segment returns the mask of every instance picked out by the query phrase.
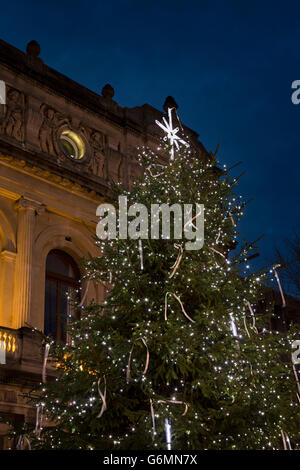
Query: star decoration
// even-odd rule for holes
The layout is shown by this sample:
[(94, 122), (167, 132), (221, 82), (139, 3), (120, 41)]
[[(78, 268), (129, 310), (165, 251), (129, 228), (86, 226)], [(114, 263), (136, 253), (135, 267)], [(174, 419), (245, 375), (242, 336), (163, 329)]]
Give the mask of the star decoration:
[(174, 145), (178, 151), (179, 147), (179, 146), (178, 142), (184, 145), (188, 148), (189, 144), (179, 137), (177, 134), (179, 130), (179, 127), (173, 128), (172, 117), (172, 110), (175, 108), (168, 108), (168, 113), (169, 121), (168, 123), (164, 116), (163, 119), (164, 124), (156, 120), (155, 123), (167, 134), (164, 138), (165, 142), (168, 139), (170, 143), (171, 149), (171, 160), (174, 160)]

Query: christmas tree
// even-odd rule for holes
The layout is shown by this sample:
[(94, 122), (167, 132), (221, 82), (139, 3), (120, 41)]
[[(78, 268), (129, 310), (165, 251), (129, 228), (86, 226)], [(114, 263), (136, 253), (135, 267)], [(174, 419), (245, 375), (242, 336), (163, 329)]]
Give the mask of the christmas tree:
[[(241, 197), (235, 195), (236, 181), (225, 167), (220, 168), (215, 154), (207, 154), (185, 144), (164, 122), (170, 142), (156, 152), (142, 148), (139, 157), (142, 175), (129, 192), (119, 185), (114, 188), (114, 205), (118, 200), (130, 207), (127, 223), (121, 227), (119, 207), (98, 226), (98, 236), (105, 224), (117, 220), (117, 226), (110, 228), (110, 239), (97, 240), (100, 257), (86, 261), (86, 277), (91, 281), (102, 282), (108, 290), (102, 305), (93, 303), (85, 307), (77, 305), (81, 312), (80, 319), (70, 318), (68, 344), (51, 344), (49, 357), (56, 366), (56, 378), (47, 377), (47, 381), (29, 395), (37, 410), (36, 426), (27, 425), (22, 432), (31, 443), (31, 448), (54, 449), (274, 449), (299, 447), (299, 403), (297, 397), (296, 370), (291, 361), (291, 344), (297, 335), (292, 326), (289, 335), (268, 329), (272, 306), (267, 306), (259, 314), (256, 307), (263, 298), (262, 290), (265, 274), (251, 274), (246, 268), (255, 246), (246, 242), (237, 244), (237, 226), (245, 205)], [(186, 206), (181, 219), (174, 207), (163, 237), (152, 236), (146, 227), (161, 219), (157, 204)], [(204, 240), (201, 225), (204, 221)]]

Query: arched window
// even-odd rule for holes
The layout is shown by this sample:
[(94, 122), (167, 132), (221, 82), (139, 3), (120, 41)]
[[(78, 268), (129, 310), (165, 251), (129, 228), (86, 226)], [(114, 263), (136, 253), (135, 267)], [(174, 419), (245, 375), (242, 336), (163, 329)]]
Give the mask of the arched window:
[(45, 334), (49, 334), (57, 341), (67, 342), (66, 328), (68, 315), (72, 314), (72, 307), (66, 296), (79, 286), (80, 273), (78, 268), (71, 256), (60, 250), (51, 250), (47, 256), (46, 267), (45, 309), (44, 324), (44, 330)]

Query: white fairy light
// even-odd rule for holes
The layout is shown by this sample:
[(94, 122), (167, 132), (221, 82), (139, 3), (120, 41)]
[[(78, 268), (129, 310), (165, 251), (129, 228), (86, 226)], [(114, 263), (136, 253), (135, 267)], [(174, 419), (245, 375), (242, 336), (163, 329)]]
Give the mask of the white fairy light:
[(179, 137), (177, 134), (179, 130), (179, 127), (173, 128), (172, 115), (172, 110), (175, 108), (168, 108), (168, 113), (169, 121), (168, 123), (164, 116), (163, 119), (164, 124), (156, 120), (155, 123), (167, 134), (164, 138), (164, 140), (170, 139), (169, 140), (171, 148), (171, 160), (174, 160), (174, 146), (175, 144), (177, 150), (179, 149), (179, 145), (178, 142), (179, 142), (184, 145), (188, 148), (189, 144)]

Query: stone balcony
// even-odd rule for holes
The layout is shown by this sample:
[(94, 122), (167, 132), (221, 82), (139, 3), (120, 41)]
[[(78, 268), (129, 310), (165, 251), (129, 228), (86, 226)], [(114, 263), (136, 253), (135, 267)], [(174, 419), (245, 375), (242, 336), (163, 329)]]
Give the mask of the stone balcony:
[(1, 351), (0, 360), (0, 383), (11, 384), (20, 384), (29, 386), (41, 381), (42, 367), (42, 353), (41, 340), (38, 334), (34, 333), (31, 328), (24, 327), (16, 330), (0, 327), (0, 347)]

